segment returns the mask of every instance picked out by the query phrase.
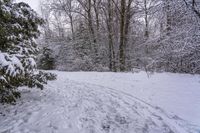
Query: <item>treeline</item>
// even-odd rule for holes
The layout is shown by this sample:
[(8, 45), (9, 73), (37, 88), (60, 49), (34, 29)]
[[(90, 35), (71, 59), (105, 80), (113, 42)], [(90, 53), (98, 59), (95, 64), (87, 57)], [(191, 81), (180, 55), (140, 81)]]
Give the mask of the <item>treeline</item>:
[(82, 70), (87, 71), (129, 71), (133, 68), (138, 68), (140, 69), (173, 72), (190, 73), (200, 73), (200, 50), (200, 2), (196, 0), (44, 0), (41, 5), (41, 9), (42, 15), (46, 22), (46, 24), (43, 28), (43, 35), (41, 39), (41, 46), (45, 48), (40, 60), (38, 61), (41, 68), (74, 71)]

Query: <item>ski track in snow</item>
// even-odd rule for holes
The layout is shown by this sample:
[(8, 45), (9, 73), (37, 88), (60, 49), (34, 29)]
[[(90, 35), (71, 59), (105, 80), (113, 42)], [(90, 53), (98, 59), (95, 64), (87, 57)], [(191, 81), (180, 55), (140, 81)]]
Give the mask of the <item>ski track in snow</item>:
[(0, 133), (200, 133), (200, 127), (195, 126), (188, 123), (177, 116), (167, 114), (163, 109), (154, 106), (129, 94), (110, 88), (98, 85), (74, 81), (64, 78), (58, 75), (58, 80), (50, 82), (43, 91), (35, 90), (27, 91), (26, 89), (22, 89), (22, 98), (16, 105), (10, 106), (0, 106)]

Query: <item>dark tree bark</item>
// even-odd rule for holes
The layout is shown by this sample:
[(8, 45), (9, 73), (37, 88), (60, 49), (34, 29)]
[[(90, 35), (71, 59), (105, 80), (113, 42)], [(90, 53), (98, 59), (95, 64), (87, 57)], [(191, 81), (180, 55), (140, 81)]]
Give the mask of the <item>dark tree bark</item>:
[(88, 8), (87, 6), (88, 11), (87, 9), (88, 23), (88, 25), (90, 32), (91, 33), (94, 44), (96, 44), (96, 40), (95, 33), (93, 26), (92, 14), (91, 9), (92, 11), (92, 1), (91, 0), (87, 0)]
[(120, 15), (120, 38), (119, 53), (119, 59), (120, 67), (120, 71), (125, 71), (125, 21), (126, 15), (125, 17), (126, 13), (126, 0), (121, 0)]
[(130, 21), (133, 13), (131, 11), (131, 5), (133, 1), (134, 0), (128, 0), (127, 6), (126, 4), (126, 0), (121, 0), (121, 9), (120, 14), (121, 12), (120, 17), (120, 39), (119, 54), (120, 70), (121, 71), (125, 71), (126, 69), (126, 50), (128, 39), (129, 31)]
[(128, 5), (126, 11), (125, 25), (125, 49), (128, 41), (128, 37), (130, 25), (131, 18), (133, 14), (131, 11), (131, 5), (133, 0), (129, 0), (128, 3)]
[(113, 14), (112, 3), (111, 1), (113, 0), (108, 0), (108, 20), (107, 24), (108, 30), (109, 35), (108, 33), (109, 45), (109, 67), (111, 71), (116, 71), (116, 63), (115, 54), (113, 40), (113, 25), (112, 27), (113, 23)]
[(147, 4), (147, 0), (144, 0), (144, 7), (145, 21), (145, 34), (144, 34), (147, 40), (149, 38), (149, 34), (148, 21), (148, 11)]
[(74, 40), (74, 30), (73, 19), (72, 15), (69, 15), (70, 22), (72, 35), (72, 39)]
[(171, 20), (170, 7), (170, 1), (172, 0), (166, 0), (166, 4), (165, 2), (166, 6), (165, 4), (166, 8), (166, 12), (167, 16), (166, 15), (167, 19), (166, 22), (167, 20), (167, 26), (166, 31), (167, 29), (167, 35), (170, 35), (171, 27)]

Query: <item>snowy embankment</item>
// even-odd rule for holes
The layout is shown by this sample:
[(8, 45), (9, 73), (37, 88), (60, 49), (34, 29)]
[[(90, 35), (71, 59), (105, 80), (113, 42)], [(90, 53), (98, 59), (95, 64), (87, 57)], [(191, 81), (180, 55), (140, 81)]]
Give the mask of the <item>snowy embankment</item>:
[(30, 91), (24, 88), (21, 89), (22, 93), (22, 99), (14, 106), (5, 106), (1, 105), (0, 110), (0, 132), (9, 133), (200, 133), (200, 77), (196, 76), (179, 74), (170, 74), (166, 73), (162, 74), (155, 74), (148, 78), (146, 74), (142, 72), (137, 74), (129, 73), (109, 73), (87, 72), (61, 72), (53, 71), (58, 74), (58, 79), (49, 83), (42, 92), (34, 89)]

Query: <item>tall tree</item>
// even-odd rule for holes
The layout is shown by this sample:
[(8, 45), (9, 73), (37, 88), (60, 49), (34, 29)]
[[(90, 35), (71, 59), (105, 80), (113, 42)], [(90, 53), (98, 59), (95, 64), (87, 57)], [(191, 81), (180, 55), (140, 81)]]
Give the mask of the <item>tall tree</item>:
[(38, 49), (35, 40), (39, 35), (40, 31), (39, 30), (39, 25), (43, 24), (43, 19), (38, 16), (35, 11), (32, 10), (29, 5), (22, 2), (18, 3), (13, 3), (12, 0), (0, 0), (0, 20), (1, 18), (0, 25), (0, 102), (12, 102), (16, 101), (16, 99), (20, 97), (20, 93), (16, 89), (21, 86), (36, 87), (43, 88), (43, 85), (49, 78), (48, 74), (41, 72), (39, 74), (35, 74), (36, 70), (36, 64), (35, 60)]

